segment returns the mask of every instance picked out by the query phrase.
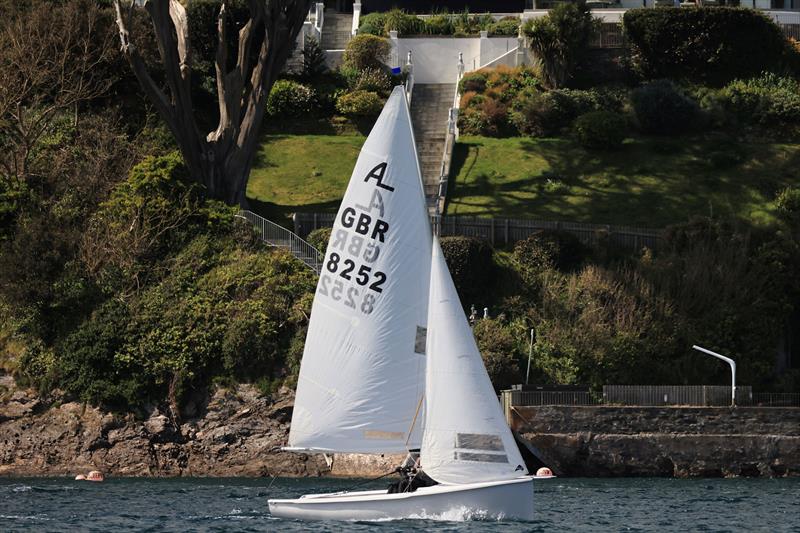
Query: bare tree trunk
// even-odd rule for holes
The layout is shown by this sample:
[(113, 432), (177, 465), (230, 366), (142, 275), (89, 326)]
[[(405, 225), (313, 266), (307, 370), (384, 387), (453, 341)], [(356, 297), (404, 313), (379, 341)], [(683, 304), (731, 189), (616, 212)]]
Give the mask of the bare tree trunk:
[[(153, 25), (166, 77), (168, 93), (164, 92), (150, 75), (142, 58), (131, 41), (131, 19), (136, 8), (134, 0), (123, 10), (120, 0), (114, 0), (122, 49), (143, 89), (174, 136), (190, 173), (206, 187), (209, 195), (232, 205), (244, 205), (246, 188), (257, 145), (260, 126), (264, 116), (267, 97), (274, 82), (289, 57), (310, 5), (307, 0), (247, 0), (251, 18), (240, 31), (235, 65), (227, 65), (229, 56), (226, 23), (228, 12), (228, 0), (222, 0), (218, 20), (218, 39), (215, 65), (220, 119), (217, 128), (204, 136), (195, 121), (191, 95), (191, 64), (188, 19), (186, 10), (178, 0), (147, 0), (144, 5)], [(250, 55), (257, 50), (255, 61)]]

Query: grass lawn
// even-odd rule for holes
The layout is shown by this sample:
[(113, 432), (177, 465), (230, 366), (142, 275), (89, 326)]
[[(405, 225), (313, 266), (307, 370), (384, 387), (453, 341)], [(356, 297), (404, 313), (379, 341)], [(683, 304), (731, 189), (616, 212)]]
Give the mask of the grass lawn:
[(256, 210), (265, 215), (274, 217), (285, 216), (292, 212), (301, 211), (323, 212), (336, 210), (343, 195), (365, 137), (361, 135), (286, 135), (270, 134), (263, 137), (248, 184), (247, 195)]
[(773, 218), (771, 203), (776, 193), (787, 185), (800, 183), (800, 145), (775, 143), (724, 145), (717, 139), (702, 136), (677, 140), (659, 138), (629, 139), (618, 152), (589, 152), (568, 139), (462, 137), (456, 146), (452, 166), (447, 213), (662, 227), (668, 224), (683, 221), (693, 215), (736, 216), (748, 219), (757, 224), (769, 223)]

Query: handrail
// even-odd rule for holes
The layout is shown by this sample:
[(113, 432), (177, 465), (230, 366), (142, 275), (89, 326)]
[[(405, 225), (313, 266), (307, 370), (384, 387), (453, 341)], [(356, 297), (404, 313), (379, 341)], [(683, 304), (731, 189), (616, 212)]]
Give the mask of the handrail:
[(445, 145), (440, 168), (438, 197), (436, 201), (435, 215), (437, 219), (437, 223), (441, 216), (446, 198), (453, 149), (458, 136), (458, 131), (457, 122), (460, 103), (459, 92), (459, 84), (464, 74), (464, 65), (462, 53), (459, 53), (456, 81), (453, 101), (448, 113), (447, 131), (445, 139)]
[(235, 216), (250, 222), (261, 236), (261, 240), (271, 246), (287, 250), (318, 274), (320, 273), (323, 260), (322, 254), (312, 245), (291, 231), (248, 210), (242, 210)]

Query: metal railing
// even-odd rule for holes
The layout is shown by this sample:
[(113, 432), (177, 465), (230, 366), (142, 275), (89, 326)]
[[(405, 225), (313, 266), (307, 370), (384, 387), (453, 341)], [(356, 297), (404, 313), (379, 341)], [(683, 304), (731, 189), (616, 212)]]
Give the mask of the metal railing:
[(451, 106), (448, 111), (448, 119), (446, 129), (445, 143), (440, 168), (438, 190), (437, 196), (435, 199), (434, 219), (433, 223), (435, 233), (438, 234), (438, 227), (445, 205), (450, 170), (453, 150), (458, 137), (457, 121), (460, 103), (459, 84), (464, 74), (464, 70), (463, 56), (459, 52), (459, 56), (454, 94)]
[(320, 273), (323, 260), (321, 253), (313, 246), (291, 231), (250, 211), (242, 210), (236, 216), (251, 223), (263, 241), (271, 246), (287, 250), (318, 274)]
[(597, 31), (592, 34), (589, 45), (592, 48), (623, 48), (625, 45), (625, 40), (622, 23), (601, 23)]
[[(509, 245), (543, 231), (563, 231), (576, 236), (582, 243), (591, 246), (607, 243), (626, 249), (640, 250), (644, 247), (655, 249), (660, 245), (662, 230), (654, 228), (571, 222), (524, 219), (478, 217), (458, 215), (438, 216), (432, 215), (431, 224), (438, 227), (440, 236), (464, 236), (482, 238), (494, 245)], [(296, 213), (294, 219), (295, 224), (294, 231), (299, 235), (304, 236), (316, 229), (323, 227), (331, 227), (335, 218), (335, 213)]]
[[(546, 406), (627, 406), (646, 407), (683, 406), (706, 407), (730, 407), (730, 386), (648, 386), (626, 385), (605, 385), (602, 393), (583, 391), (542, 391), (508, 390), (502, 391), (501, 402), (507, 407)], [(737, 386), (736, 407), (787, 407), (800, 408), (800, 393), (754, 393), (751, 386)]]
[[(616, 405), (659, 406), (677, 405), (698, 406), (731, 406), (731, 387), (702, 385), (692, 386), (648, 386), (626, 385), (604, 385), (602, 394), (605, 404)], [(747, 399), (752, 397), (752, 386), (738, 386), (736, 392), (736, 405), (743, 405)]]

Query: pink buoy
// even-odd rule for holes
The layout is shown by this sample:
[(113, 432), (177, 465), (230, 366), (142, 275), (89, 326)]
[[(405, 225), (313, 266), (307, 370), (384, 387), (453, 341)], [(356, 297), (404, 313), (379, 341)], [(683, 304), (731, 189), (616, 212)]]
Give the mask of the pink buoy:
[(548, 478), (549, 477), (555, 477), (552, 472), (548, 467), (542, 467), (538, 469), (536, 473), (536, 477)]
[(87, 481), (100, 482), (104, 481), (104, 475), (99, 471), (95, 471), (88, 472), (90, 473), (85, 478)]

